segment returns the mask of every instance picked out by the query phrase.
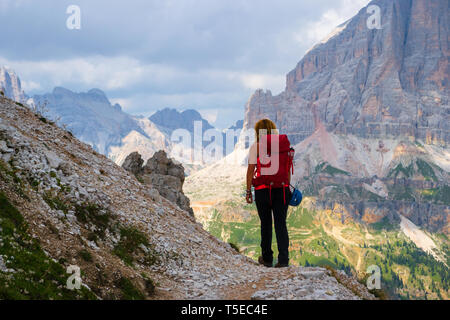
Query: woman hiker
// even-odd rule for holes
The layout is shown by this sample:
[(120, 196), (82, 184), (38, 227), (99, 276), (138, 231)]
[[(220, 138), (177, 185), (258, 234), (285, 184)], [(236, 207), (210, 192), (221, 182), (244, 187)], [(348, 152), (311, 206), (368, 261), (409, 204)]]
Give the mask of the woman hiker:
[[(288, 154), (290, 147), (289, 141), (286, 135), (279, 135), (275, 125), (270, 119), (262, 119), (255, 124), (256, 142), (250, 147), (248, 159), (248, 168), (246, 178), (246, 200), (250, 205), (253, 201), (251, 188), (253, 184), (255, 188), (255, 200), (258, 213), (261, 223), (261, 242), (262, 256), (258, 257), (258, 262), (267, 267), (273, 267), (273, 252), (271, 247), (272, 241), (272, 212), (274, 220), (277, 244), (279, 253), (278, 257), (278, 261), (275, 267), (287, 267), (289, 264), (289, 240), (286, 221), (288, 206), (291, 196), (290, 187), (289, 189), (292, 163), (291, 154), (287, 157), (284, 153)], [(260, 143), (261, 141), (267, 145), (276, 139), (279, 141), (279, 153), (273, 152), (272, 156), (279, 156), (279, 168), (277, 172), (267, 176), (262, 176), (261, 164), (259, 150), (269, 150), (270, 146), (266, 149), (261, 148)], [(277, 135), (275, 139), (273, 135)]]

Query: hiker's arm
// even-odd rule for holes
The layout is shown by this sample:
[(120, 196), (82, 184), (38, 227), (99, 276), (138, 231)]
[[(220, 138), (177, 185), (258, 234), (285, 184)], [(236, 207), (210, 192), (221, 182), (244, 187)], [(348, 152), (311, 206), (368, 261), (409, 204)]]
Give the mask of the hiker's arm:
[(247, 203), (252, 203), (253, 201), (251, 191), (252, 181), (256, 165), (254, 164), (249, 164), (248, 166), (246, 178), (246, 199)]
[(248, 167), (246, 178), (246, 190), (250, 190), (252, 185), (252, 181), (256, 165), (254, 164), (249, 164)]

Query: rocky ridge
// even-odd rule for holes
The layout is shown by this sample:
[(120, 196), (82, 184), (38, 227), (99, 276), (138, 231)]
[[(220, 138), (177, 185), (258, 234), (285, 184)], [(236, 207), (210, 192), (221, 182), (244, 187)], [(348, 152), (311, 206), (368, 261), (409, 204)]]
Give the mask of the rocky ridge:
[[(37, 241), (50, 259), (65, 268), (69, 265), (81, 266), (84, 287), (101, 299), (129, 298), (130, 285), (134, 298), (167, 299), (222, 299), (226, 298), (247, 299), (251, 298), (304, 299), (356, 299), (372, 297), (361, 284), (357, 289), (340, 284), (326, 269), (294, 267), (283, 269), (267, 269), (260, 266), (209, 234), (194, 219), (190, 214), (162, 197), (155, 198), (151, 188), (141, 183), (131, 174), (57, 126), (8, 99), (0, 97), (0, 124), (1, 168), (0, 190), (28, 223), (30, 236)], [(0, 281), (9, 281), (22, 272), (16, 267), (14, 258), (2, 252), (3, 265), (15, 271), (1, 269)], [(30, 285), (34, 285), (32, 278), (26, 278)], [(5, 248), (0, 243), (0, 253)]]

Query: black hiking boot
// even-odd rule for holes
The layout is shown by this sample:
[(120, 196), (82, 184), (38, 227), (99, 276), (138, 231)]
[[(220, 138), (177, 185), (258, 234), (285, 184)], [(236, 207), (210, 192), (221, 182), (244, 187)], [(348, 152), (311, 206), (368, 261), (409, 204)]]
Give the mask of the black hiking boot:
[(276, 262), (275, 268), (284, 268), (289, 267), (289, 264), (283, 264), (278, 262), (277, 264)]
[(273, 264), (272, 262), (268, 263), (270, 262), (265, 262), (262, 256), (261, 255), (258, 259), (258, 263), (265, 266), (270, 268), (271, 266), (272, 268)]

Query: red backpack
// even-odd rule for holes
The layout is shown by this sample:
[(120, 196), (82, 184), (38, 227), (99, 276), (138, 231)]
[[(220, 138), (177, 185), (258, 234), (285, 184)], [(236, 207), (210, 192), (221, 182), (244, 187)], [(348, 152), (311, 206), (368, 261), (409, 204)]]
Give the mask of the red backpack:
[[(293, 161), (295, 150), (291, 146), (287, 135), (263, 135), (258, 143), (259, 153), (257, 160), (257, 165), (255, 175), (253, 178), (252, 184), (256, 190), (267, 188), (271, 189), (274, 188), (283, 188), (283, 195), (286, 187), (289, 187), (290, 183), (290, 172), (294, 174), (293, 165)], [(286, 201), (285, 196), (283, 201)]]

